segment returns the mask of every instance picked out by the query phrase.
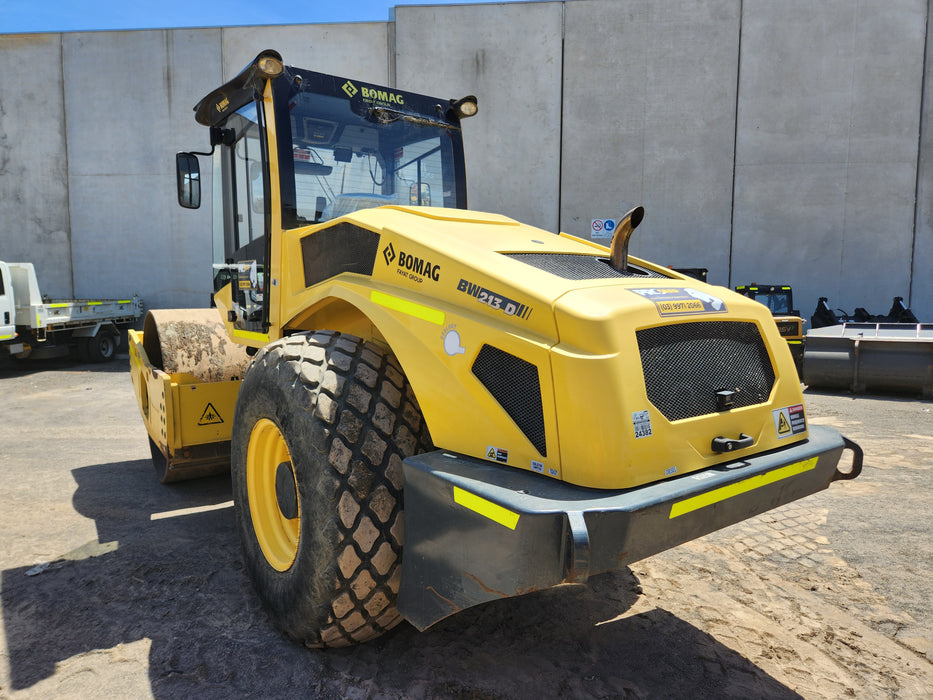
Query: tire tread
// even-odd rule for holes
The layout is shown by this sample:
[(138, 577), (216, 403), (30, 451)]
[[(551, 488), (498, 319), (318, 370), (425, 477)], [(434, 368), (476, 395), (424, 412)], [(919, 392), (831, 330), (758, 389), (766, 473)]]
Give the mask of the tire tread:
[(414, 394), (396, 359), (373, 344), (351, 336), (327, 331), (293, 335), (269, 345), (254, 357), (244, 383), (254, 371), (264, 375), (277, 375), (280, 385), (300, 386), (306, 404), (300, 408), (313, 412), (309, 441), (321, 471), (313, 487), (332, 507), (328, 522), (314, 524), (326, 530), (330, 561), (322, 560), (316, 570), (323, 571), (327, 600), (314, 585), (305, 590), (306, 600), (294, 610), (326, 610), (317, 620), (295, 619), (289, 613), (272, 614), (277, 625), (292, 638), (310, 647), (341, 647), (373, 639), (402, 621), (396, 607), (403, 537), (403, 482), (401, 465), (404, 458), (433, 447)]

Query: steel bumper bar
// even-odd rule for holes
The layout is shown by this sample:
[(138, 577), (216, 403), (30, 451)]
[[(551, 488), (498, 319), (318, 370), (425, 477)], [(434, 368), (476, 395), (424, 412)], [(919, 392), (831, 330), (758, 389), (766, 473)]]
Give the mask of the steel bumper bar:
[[(611, 492), (577, 487), (532, 473), (438, 450), (405, 460), (405, 538), (398, 606), (402, 615), (421, 630), (458, 611), (490, 600), (518, 595), (564, 583), (585, 581), (588, 576), (618, 568), (827, 488), (833, 480), (855, 478), (861, 470), (862, 454), (859, 447), (830, 428), (811, 426), (809, 439), (786, 448), (633, 489)], [(854, 452), (850, 471), (837, 470), (845, 449)]]

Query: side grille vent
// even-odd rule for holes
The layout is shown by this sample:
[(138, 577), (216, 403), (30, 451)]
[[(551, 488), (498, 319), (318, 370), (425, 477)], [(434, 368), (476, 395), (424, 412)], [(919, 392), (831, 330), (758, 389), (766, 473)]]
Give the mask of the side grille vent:
[(372, 275), (381, 236), (374, 232), (346, 222), (342, 222), (301, 238), (301, 249), (305, 283), (308, 287), (345, 272), (357, 273), (368, 276)]
[(542, 456), (546, 456), (547, 452), (540, 384), (538, 370), (534, 364), (487, 344), (482, 347), (472, 367), (472, 372), (487, 389)]
[(775, 377), (768, 353), (755, 324), (748, 322), (715, 321), (673, 324), (636, 331), (647, 394), (652, 404), (670, 421), (718, 413), (716, 392), (725, 389), (736, 391), (733, 409), (763, 403), (769, 398)]

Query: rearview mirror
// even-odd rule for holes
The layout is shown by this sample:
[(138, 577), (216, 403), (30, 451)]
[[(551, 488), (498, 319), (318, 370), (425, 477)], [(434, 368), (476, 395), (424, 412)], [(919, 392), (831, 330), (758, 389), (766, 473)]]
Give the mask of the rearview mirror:
[(191, 209), (199, 209), (201, 198), (201, 185), (198, 159), (195, 155), (185, 152), (176, 153), (177, 196), (180, 206)]

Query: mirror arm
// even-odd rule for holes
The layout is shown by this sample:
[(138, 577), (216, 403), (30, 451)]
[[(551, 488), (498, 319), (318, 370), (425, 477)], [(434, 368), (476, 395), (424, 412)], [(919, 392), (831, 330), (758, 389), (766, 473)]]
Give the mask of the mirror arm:
[(188, 151), (191, 155), (208, 157), (213, 156), (217, 145), (225, 145), (229, 146), (233, 144), (235, 139), (235, 129), (226, 129), (213, 125), (210, 129), (210, 136), (211, 150), (207, 152)]

